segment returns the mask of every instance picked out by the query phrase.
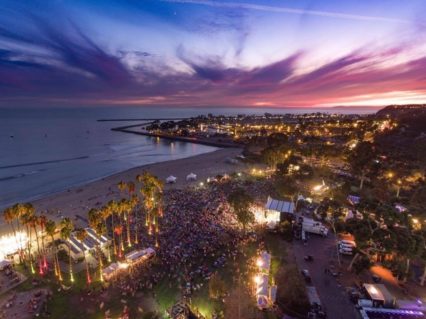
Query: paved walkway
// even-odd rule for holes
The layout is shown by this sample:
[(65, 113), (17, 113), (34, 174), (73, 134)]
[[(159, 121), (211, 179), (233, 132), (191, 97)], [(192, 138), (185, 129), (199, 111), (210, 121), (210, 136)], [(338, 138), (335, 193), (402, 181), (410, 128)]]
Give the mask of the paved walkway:
[[(299, 269), (308, 269), (312, 278), (312, 283), (316, 288), (323, 307), (327, 313), (327, 318), (332, 319), (353, 319), (357, 318), (355, 306), (350, 301), (344, 289), (333, 276), (329, 274), (325, 274), (324, 269), (330, 266), (330, 262), (336, 259), (336, 253), (335, 238), (333, 234), (329, 233), (328, 237), (324, 238), (315, 235), (311, 235), (306, 246), (300, 241), (295, 241), (293, 245), (294, 253)], [(315, 258), (313, 262), (306, 262), (303, 257), (306, 255), (311, 255)]]

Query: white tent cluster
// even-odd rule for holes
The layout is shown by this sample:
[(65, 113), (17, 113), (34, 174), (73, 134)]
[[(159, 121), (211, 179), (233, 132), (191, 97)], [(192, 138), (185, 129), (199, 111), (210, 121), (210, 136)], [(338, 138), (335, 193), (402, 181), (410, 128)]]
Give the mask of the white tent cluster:
[(259, 309), (266, 309), (272, 307), (276, 299), (277, 286), (269, 286), (269, 276), (271, 261), (271, 255), (265, 251), (263, 251), (257, 260), (256, 264), (258, 268), (258, 273), (255, 278), (256, 290), (256, 299), (257, 305)]
[(97, 246), (102, 249), (110, 244), (110, 240), (106, 237), (102, 235), (98, 235), (93, 229), (88, 227), (89, 228), (84, 228), (88, 235), (84, 241), (80, 241), (76, 236), (76, 233), (72, 233), (67, 243), (69, 246), (72, 258), (77, 259), (81, 258), (90, 251), (94, 250)]

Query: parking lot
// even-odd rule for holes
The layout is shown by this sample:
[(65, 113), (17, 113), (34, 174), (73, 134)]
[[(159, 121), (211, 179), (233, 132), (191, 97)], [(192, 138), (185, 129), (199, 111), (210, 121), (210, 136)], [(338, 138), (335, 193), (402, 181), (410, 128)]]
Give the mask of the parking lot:
[[(321, 303), (327, 314), (327, 318), (334, 319), (357, 319), (356, 310), (353, 303), (349, 299), (344, 287), (341, 286), (338, 275), (339, 269), (337, 263), (337, 257), (335, 237), (332, 233), (328, 233), (328, 237), (324, 238), (316, 235), (310, 235), (306, 245), (299, 241), (294, 241), (294, 253), (299, 269), (308, 269), (312, 280), (311, 285), (316, 287)], [(305, 261), (303, 257), (307, 255), (313, 256), (313, 261)]]

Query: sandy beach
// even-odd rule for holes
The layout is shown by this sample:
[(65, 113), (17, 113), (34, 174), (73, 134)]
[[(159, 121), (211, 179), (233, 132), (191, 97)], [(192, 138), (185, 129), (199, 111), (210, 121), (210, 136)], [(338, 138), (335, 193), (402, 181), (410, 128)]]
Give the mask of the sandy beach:
[[(77, 216), (86, 217), (88, 211), (92, 208), (98, 208), (112, 199), (116, 199), (121, 198), (116, 184), (121, 181), (135, 181), (136, 175), (140, 174), (145, 170), (157, 176), (163, 181), (171, 174), (178, 178), (176, 184), (165, 184), (165, 189), (176, 188), (180, 188), (196, 184), (218, 174), (230, 173), (242, 170), (246, 167), (242, 164), (230, 164), (226, 162), (226, 158), (232, 158), (242, 153), (240, 148), (227, 148), (187, 158), (146, 165), (130, 169), (84, 185), (76, 187), (60, 193), (52, 194), (32, 202), (38, 213), (48, 211), (47, 217), (57, 221), (64, 217), (70, 217), (77, 225), (82, 223), (82, 219)], [(6, 233), (11, 230), (1, 218), (0, 233)], [(197, 181), (190, 182), (186, 181), (186, 176), (191, 172), (197, 174)]]

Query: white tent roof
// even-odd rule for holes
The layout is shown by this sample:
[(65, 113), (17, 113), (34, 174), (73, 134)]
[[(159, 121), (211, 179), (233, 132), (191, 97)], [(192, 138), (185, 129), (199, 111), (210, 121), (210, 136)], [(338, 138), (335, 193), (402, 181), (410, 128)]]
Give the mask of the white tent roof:
[(283, 201), (274, 199), (270, 197), (269, 196), (266, 204), (265, 207), (267, 210), (271, 210), (293, 214), (294, 212), (295, 206), (293, 202)]
[(103, 272), (103, 276), (108, 277), (112, 276), (119, 268), (119, 265), (117, 263), (113, 263), (108, 266), (109, 267), (104, 268), (102, 272)]
[(259, 282), (257, 285), (256, 290), (256, 294), (259, 295), (268, 296), (269, 284), (269, 276), (266, 274), (264, 274), (259, 277)]
[(176, 182), (177, 178), (175, 176), (171, 175), (170, 176), (166, 178), (166, 182), (169, 183), (171, 183)]
[(186, 176), (186, 180), (196, 180), (197, 176), (196, 174), (192, 173), (191, 173)]
[(263, 251), (260, 256), (260, 258), (262, 261), (261, 267), (260, 268), (267, 273), (269, 273), (271, 261), (271, 255), (265, 251)]
[(155, 250), (151, 248), (146, 248), (148, 249), (139, 250), (135, 250), (125, 255), (125, 258), (127, 262), (132, 263), (142, 259), (147, 258), (155, 254)]

